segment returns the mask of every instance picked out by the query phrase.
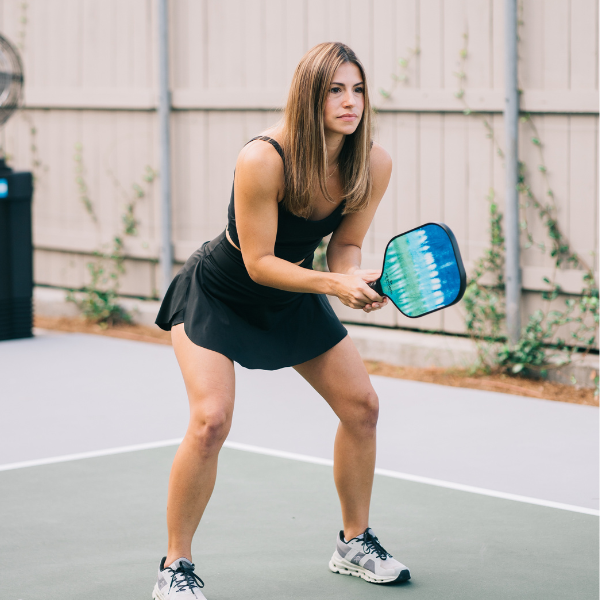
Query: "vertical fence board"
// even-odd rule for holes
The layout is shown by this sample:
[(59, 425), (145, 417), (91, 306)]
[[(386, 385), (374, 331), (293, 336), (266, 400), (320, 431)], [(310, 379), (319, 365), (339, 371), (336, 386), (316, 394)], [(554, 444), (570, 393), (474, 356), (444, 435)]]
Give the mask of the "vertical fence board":
[(468, 25), (466, 13), (466, 6), (464, 0), (443, 0), (443, 43), (442, 47), (443, 59), (443, 87), (453, 92), (459, 88), (459, 79), (458, 75), (461, 70), (461, 65), (460, 52), (464, 45), (464, 35), (468, 35)]
[(328, 14), (323, 11), (324, 3), (320, 0), (306, 0), (307, 4), (307, 27), (306, 31), (307, 35), (307, 50), (315, 45), (326, 41), (330, 41), (328, 38), (328, 27), (329, 23)]
[(369, 0), (349, 0), (348, 10), (350, 19), (348, 37), (349, 35), (349, 44), (367, 71), (367, 78), (373, 95), (376, 89), (373, 77), (372, 50), (372, 42), (373, 38), (372, 23), (373, 3)]
[(493, 69), (492, 50), (494, 46), (494, 34), (492, 12), (493, 0), (466, 0), (465, 17), (467, 25), (468, 39), (468, 52), (466, 68), (467, 72), (466, 86), (478, 89), (493, 87)]
[[(112, 25), (111, 31), (112, 37), (112, 43), (110, 49), (112, 57), (111, 68), (114, 72), (113, 83), (116, 87), (123, 88), (131, 87), (133, 74), (132, 63), (133, 56), (134, 36), (139, 38), (139, 34), (135, 28), (135, 15), (138, 11), (139, 0), (129, 0), (129, 2), (122, 3), (119, 9), (112, 3), (107, 3), (106, 10), (112, 13), (111, 17)], [(130, 58), (128, 60), (123, 60), (124, 55)]]
[(180, 241), (191, 242), (192, 246), (197, 247), (210, 238), (209, 216), (212, 202), (214, 202), (211, 192), (209, 172), (209, 157), (216, 141), (210, 138), (208, 127), (209, 114), (203, 113), (190, 112), (177, 115), (180, 120), (179, 127), (187, 129), (186, 143), (179, 146), (174, 162), (178, 161), (180, 157), (179, 152), (184, 152), (187, 156), (185, 164), (186, 170), (184, 185), (180, 188), (184, 196), (178, 200), (182, 205), (187, 206), (187, 211), (180, 213), (180, 226), (184, 227), (185, 235), (179, 238)]
[(590, 266), (595, 262), (590, 252), (596, 248), (596, 243), (598, 211), (597, 184), (596, 178), (590, 176), (596, 169), (598, 160), (597, 137), (597, 117), (589, 116), (570, 116), (570, 171), (569, 175), (570, 197), (569, 209), (570, 213), (568, 236), (571, 242), (572, 247)]
[(285, 23), (285, 59), (284, 72), (285, 90), (287, 91), (296, 67), (303, 54), (308, 50), (307, 41), (307, 29), (308, 27), (306, 15), (307, 13), (306, 0), (299, 1), (293, 0), (286, 0)]
[[(492, 21), (491, 58), (492, 63), (491, 74), (492, 80), (491, 87), (494, 89), (504, 89), (504, 46), (504, 0), (491, 0), (492, 4)], [(520, 62), (517, 68), (521, 69)]]
[(545, 0), (528, 0), (522, 4), (523, 8), (522, 15), (524, 24), (518, 27), (518, 34), (520, 38), (518, 46), (519, 64), (519, 88), (526, 89), (542, 90), (544, 86), (544, 71), (546, 67), (546, 59), (544, 55), (545, 42), (544, 35), (545, 12), (548, 4)]
[(328, 35), (326, 41), (335, 42), (340, 42), (349, 44), (349, 29), (350, 21), (349, 0), (331, 0), (326, 3), (322, 3), (322, 11), (328, 13)]
[(440, 0), (422, 0), (420, 4), (420, 45), (421, 51), (419, 57), (419, 80), (421, 88), (431, 88), (438, 89), (444, 87), (444, 81), (443, 77), (445, 60), (443, 53), (444, 42), (443, 37), (443, 17), (442, 4)]
[(285, 3), (280, 0), (265, 0), (264, 17), (264, 37), (265, 53), (264, 57), (265, 65), (265, 87), (268, 89), (274, 89), (282, 87), (286, 78), (285, 68), (286, 60), (286, 42), (285, 15), (286, 7)]
[[(546, 204), (548, 199), (546, 194), (547, 190), (544, 177), (539, 168), (542, 163), (539, 147), (532, 143), (535, 134), (529, 123), (522, 123), (519, 132), (519, 158), (525, 165), (526, 180), (537, 200), (542, 204)], [(521, 264), (525, 266), (540, 266), (551, 267), (553, 263), (549, 255), (549, 240), (546, 228), (540, 219), (537, 211), (532, 204), (522, 212), (527, 220), (529, 230), (533, 236), (536, 245), (523, 252)], [(532, 120), (543, 144), (545, 142), (545, 134), (546, 116), (536, 115)], [(520, 201), (525, 204), (527, 200), (523, 194)], [(541, 249), (537, 244), (543, 244)]]
[(245, 0), (243, 4), (238, 7), (243, 10), (244, 19), (243, 38), (243, 49), (242, 54), (236, 58), (242, 63), (243, 69), (242, 75), (245, 89), (265, 88), (265, 47), (264, 4), (264, 0)]
[[(197, 140), (203, 137), (199, 131), (192, 124), (194, 114), (190, 111), (183, 111), (175, 114), (172, 123), (172, 196), (173, 234), (175, 240), (192, 240), (191, 233), (192, 223), (197, 217), (194, 210), (195, 203), (191, 191), (190, 173), (197, 170), (190, 164), (198, 158), (198, 152), (202, 150), (202, 145), (194, 147), (194, 154), (192, 154), (192, 140)], [(194, 163), (194, 167), (201, 167)]]
[(169, 5), (170, 28), (169, 29), (170, 63), (171, 82), (175, 89), (188, 89), (193, 86), (192, 82), (190, 62), (196, 67), (201, 66), (201, 61), (198, 61), (198, 43), (201, 39), (200, 35), (190, 36), (191, 31), (201, 32), (200, 21), (191, 14), (193, 5), (196, 9), (201, 8), (201, 3), (194, 0), (180, 0)]
[(373, 37), (373, 49), (374, 65), (371, 77), (374, 84), (374, 89), (377, 90), (377, 99), (380, 100), (379, 89), (389, 90), (392, 85), (392, 74), (396, 73), (396, 68), (397, 60), (394, 41), (395, 35), (394, 27), (395, 23), (395, 11), (396, 7), (393, 0), (380, 0), (374, 4), (373, 19), (373, 25), (374, 31), (377, 31), (377, 35)]
[[(548, 183), (554, 195), (554, 199), (557, 210), (558, 223), (561, 230), (567, 238), (570, 227), (569, 200), (569, 163), (570, 159), (569, 144), (569, 118), (563, 115), (545, 115), (544, 120), (543, 148), (545, 163), (546, 161)], [(552, 199), (545, 194), (545, 190), (540, 190), (540, 196), (546, 203)]]
[[(395, 5), (394, 39), (395, 45), (395, 50), (393, 72), (406, 75), (406, 80), (398, 84), (397, 89), (397, 93), (401, 93), (403, 88), (418, 88), (417, 71), (417, 66), (418, 56), (414, 56), (413, 52), (419, 46), (419, 42), (417, 34), (417, 14), (418, 10), (416, 0), (396, 0)], [(397, 60), (401, 58), (409, 61), (406, 68), (400, 68)]]
[(188, 46), (181, 46), (181, 53), (186, 55), (183, 59), (187, 68), (187, 78), (188, 84), (191, 89), (205, 89), (209, 74), (208, 72), (209, 48), (208, 44), (210, 35), (207, 20), (207, 2), (210, 0), (189, 0), (186, 25), (185, 26), (185, 35), (188, 41)]
[(223, 17), (225, 21), (224, 26), (224, 39), (220, 40), (219, 51), (224, 55), (225, 68), (224, 77), (225, 75), (224, 88), (240, 88), (245, 87), (245, 76), (244, 67), (246, 66), (243, 58), (245, 50), (244, 44), (246, 36), (246, 28), (243, 18), (239, 18), (244, 14), (244, 8), (247, 4), (246, 0), (241, 2), (237, 0), (224, 3)]
[(414, 113), (399, 113), (396, 118), (396, 127), (394, 133), (396, 137), (396, 156), (393, 168), (392, 177), (395, 182), (396, 195), (395, 200), (398, 207), (395, 225), (398, 232), (403, 232), (414, 228), (421, 224), (419, 213), (419, 165), (419, 116)]
[(25, 28), (26, 34), (26, 40), (25, 42), (28, 54), (31, 59), (31, 64), (33, 68), (31, 72), (31, 83), (39, 87), (45, 86), (50, 87), (52, 83), (45, 59), (46, 55), (46, 50), (51, 44), (52, 30), (48, 27), (49, 19), (49, 14), (51, 10), (50, 3), (37, 1), (29, 3), (28, 10), (28, 22)]
[[(444, 221), (443, 200), (443, 174), (444, 170), (443, 157), (443, 116), (439, 114), (421, 114), (420, 119), (419, 164), (419, 189), (420, 223), (432, 221)], [(442, 314), (437, 312), (419, 319), (418, 327), (423, 329), (442, 330)], [(399, 325), (414, 327), (414, 321), (405, 317), (399, 317)]]
[(544, 49), (544, 88), (548, 90), (560, 89), (565, 90), (569, 88), (569, 79), (570, 29), (569, 25), (570, 17), (570, 2), (546, 2), (544, 10)]
[(570, 31), (570, 88), (574, 90), (591, 90), (598, 89), (597, 77), (598, 73), (598, 39), (597, 35), (598, 17), (598, 2), (594, 0), (571, 0)]
[(82, 65), (82, 86), (92, 88), (96, 87), (101, 88), (111, 87), (114, 83), (114, 20), (114, 3), (110, 0), (102, 4), (92, 0), (83, 0), (82, 5), (81, 37), (82, 41), (81, 55)]
[(206, 0), (207, 4), (207, 16), (209, 24), (207, 28), (207, 38), (205, 42), (207, 50), (207, 63), (208, 67), (207, 78), (207, 85), (209, 89), (217, 89), (225, 87), (227, 78), (231, 75), (226, 72), (225, 49), (223, 46), (227, 44), (226, 36), (227, 32), (225, 13), (225, 3), (218, 0)]
[[(443, 220), (453, 231), (461, 248), (466, 247), (468, 236), (467, 167), (467, 160), (468, 154), (466, 121), (469, 117), (459, 114), (445, 114), (443, 128), (443, 191), (442, 195), (444, 204), (443, 213)], [(445, 331), (462, 333), (464, 329), (464, 320), (456, 308), (442, 311), (443, 321), (443, 327)]]
[[(492, 142), (489, 138), (485, 138), (486, 130), (478, 117), (471, 117), (466, 122), (467, 148), (466, 164), (468, 171), (468, 178), (466, 194), (468, 199), (467, 224), (467, 242), (460, 248), (464, 253), (464, 260), (472, 263), (482, 257), (484, 250), (489, 247), (489, 204), (488, 197), (490, 193), (490, 189), (494, 187), (493, 173), (492, 169), (495, 150)], [(491, 115), (482, 115), (492, 125), (493, 120)]]

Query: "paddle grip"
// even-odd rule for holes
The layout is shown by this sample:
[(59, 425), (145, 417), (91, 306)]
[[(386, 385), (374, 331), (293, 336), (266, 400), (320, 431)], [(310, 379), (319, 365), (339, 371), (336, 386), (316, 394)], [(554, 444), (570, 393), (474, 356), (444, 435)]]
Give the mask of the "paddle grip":
[(384, 296), (383, 291), (381, 285), (381, 280), (379, 279), (377, 280), (372, 282), (368, 282), (367, 285), (372, 289), (378, 293), (379, 295)]

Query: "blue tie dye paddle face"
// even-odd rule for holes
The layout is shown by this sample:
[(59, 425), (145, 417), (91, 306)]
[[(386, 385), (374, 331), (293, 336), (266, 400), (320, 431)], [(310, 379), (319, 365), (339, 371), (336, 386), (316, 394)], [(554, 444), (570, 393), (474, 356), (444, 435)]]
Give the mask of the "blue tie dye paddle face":
[(466, 285), (466, 275), (456, 240), (452, 232), (446, 225), (439, 223), (430, 223), (395, 237), (388, 244), (385, 254), (382, 275), (378, 281), (368, 284), (381, 295), (389, 297), (399, 310), (408, 317), (416, 318), (455, 304), (462, 298)]

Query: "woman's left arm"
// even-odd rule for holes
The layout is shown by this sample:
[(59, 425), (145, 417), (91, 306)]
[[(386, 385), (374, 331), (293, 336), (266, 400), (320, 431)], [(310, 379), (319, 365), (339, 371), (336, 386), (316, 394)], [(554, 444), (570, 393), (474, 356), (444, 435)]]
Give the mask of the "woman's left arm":
[[(387, 151), (375, 142), (371, 151), (372, 187), (372, 192), (370, 201), (366, 209), (360, 212), (346, 215), (332, 236), (327, 249), (327, 261), (330, 272), (359, 275), (367, 282), (374, 281), (381, 275), (381, 271), (371, 270), (361, 270), (361, 248), (366, 234), (381, 200), (388, 186), (392, 169), (392, 161)], [(388, 302), (386, 297), (383, 303), (374, 304), (365, 306), (363, 310), (367, 312), (380, 308)]]

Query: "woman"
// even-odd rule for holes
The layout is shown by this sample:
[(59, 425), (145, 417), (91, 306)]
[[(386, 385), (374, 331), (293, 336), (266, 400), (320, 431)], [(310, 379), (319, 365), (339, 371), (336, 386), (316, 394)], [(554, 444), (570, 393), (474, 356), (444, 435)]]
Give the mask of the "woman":
[[(392, 165), (388, 153), (371, 140), (371, 113), (364, 69), (351, 49), (340, 43), (324, 43), (313, 48), (302, 58), (295, 72), (282, 122), (247, 144), (238, 155), (226, 230), (191, 256), (168, 289), (156, 322), (161, 328), (172, 331), (172, 341), (190, 400), (190, 425), (175, 457), (170, 477), (167, 511), (169, 542), (167, 556), (162, 559), (153, 598), (163, 600), (202, 599), (202, 584), (192, 565), (191, 542), (214, 487), (218, 453), (229, 432), (234, 404), (234, 360), (245, 367), (272, 370), (291, 365), (322, 395), (340, 419), (334, 450), (334, 478), (340, 501), (344, 528), (336, 538), (336, 549), (328, 566), (336, 573), (358, 576), (377, 584), (410, 579), (409, 570), (385, 551), (367, 524), (374, 471), (378, 401), (361, 358), (324, 295), (336, 295), (344, 305), (370, 313), (388, 303), (368, 286), (380, 273), (360, 269), (362, 242), (389, 182)], [(312, 271), (313, 253), (324, 236), (333, 233), (326, 254), (330, 273)]]

